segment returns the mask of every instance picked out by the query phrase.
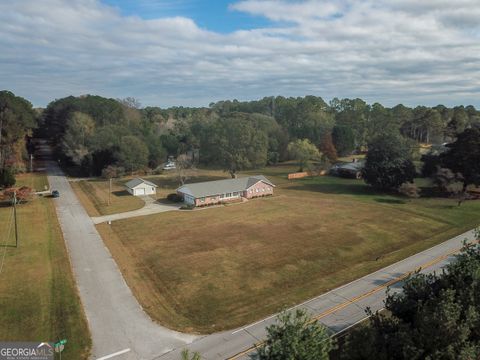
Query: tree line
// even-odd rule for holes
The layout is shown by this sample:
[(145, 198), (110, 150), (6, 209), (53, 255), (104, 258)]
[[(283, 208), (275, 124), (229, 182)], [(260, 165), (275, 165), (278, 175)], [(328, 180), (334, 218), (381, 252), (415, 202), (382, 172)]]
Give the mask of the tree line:
[(135, 99), (118, 100), (88, 95), (79, 97), (68, 97), (51, 102), (41, 114), (39, 121), (42, 133), (58, 145), (58, 152), (65, 160), (80, 166), (85, 174), (100, 175), (103, 169), (113, 164), (127, 171), (136, 171), (148, 168), (153, 169), (164, 163), (168, 155), (176, 156), (195, 150), (199, 151), (201, 163), (222, 168), (233, 175), (240, 170), (260, 167), (289, 159), (293, 155), (288, 150), (289, 144), (297, 140), (308, 140), (329, 160), (358, 151), (366, 150), (368, 144), (379, 133), (393, 133), (415, 142), (441, 142), (450, 141), (467, 128), (480, 123), (480, 114), (473, 106), (448, 108), (441, 105), (432, 108), (422, 107), (410, 108), (400, 105), (388, 109), (377, 103), (370, 105), (360, 99), (334, 99), (327, 104), (321, 97), (308, 96), (299, 98), (271, 97), (249, 102), (225, 101), (210, 104), (209, 108), (194, 108), (174, 107), (166, 109), (155, 107), (141, 107)]
[[(4, 124), (1, 131), (0, 148), (0, 172), (7, 168), (22, 172), (22, 164), (27, 152), (22, 141), (35, 130), (36, 136), (48, 137), (56, 147), (58, 157), (64, 162), (78, 166), (84, 175), (100, 175), (105, 168), (112, 166), (120, 172), (132, 172), (158, 168), (167, 158), (195, 152), (201, 155), (194, 160), (206, 165), (222, 168), (233, 176), (240, 170), (261, 167), (290, 159), (295, 154), (317, 154), (310, 144), (318, 150), (318, 155), (331, 162), (337, 157), (366, 150), (370, 142), (380, 134), (388, 133), (396, 135), (413, 143), (424, 142), (442, 143), (452, 141), (465, 130), (480, 123), (480, 113), (472, 106), (448, 108), (444, 106), (411, 108), (401, 105), (390, 108), (385, 107), (378, 103), (371, 105), (360, 99), (334, 99), (327, 103), (322, 98), (313, 96), (297, 97), (268, 97), (254, 101), (221, 101), (202, 108), (174, 107), (164, 109), (157, 107), (142, 107), (138, 101), (132, 98), (120, 100), (90, 95), (75, 97), (71, 96), (53, 101), (44, 109), (33, 109), (29, 102), (9, 92), (0, 92), (0, 119)], [(302, 149), (297, 146), (301, 143), (307, 147)]]

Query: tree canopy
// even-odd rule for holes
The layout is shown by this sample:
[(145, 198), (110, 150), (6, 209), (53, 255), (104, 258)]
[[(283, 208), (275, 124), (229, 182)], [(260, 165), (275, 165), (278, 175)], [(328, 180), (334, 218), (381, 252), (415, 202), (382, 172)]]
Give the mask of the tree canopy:
[(309, 165), (310, 161), (314, 159), (318, 159), (320, 157), (320, 153), (316, 146), (311, 143), (308, 139), (298, 139), (288, 144), (288, 151), (291, 158), (297, 160), (299, 164), (299, 171), (303, 171), (305, 167)]
[(351, 360), (386, 359), (410, 360), (415, 359), (443, 359), (447, 360), (468, 359), (477, 359), (480, 355), (480, 310), (477, 302), (480, 297), (480, 244), (466, 245), (454, 261), (446, 266), (445, 270), (438, 274), (415, 274), (405, 281), (402, 292), (389, 293), (385, 303), (385, 308), (388, 314), (380, 313), (373, 314), (367, 326), (360, 327), (352, 332), (342, 352), (342, 358)]
[(475, 127), (467, 129), (459, 135), (456, 141), (446, 146), (450, 149), (441, 155), (441, 161), (444, 167), (448, 168), (455, 173), (459, 173), (462, 175), (463, 187), (464, 192), (470, 183), (480, 187), (480, 129)]
[(304, 310), (299, 309), (291, 312), (283, 312), (277, 318), (277, 322), (267, 328), (267, 338), (263, 344), (257, 348), (257, 353), (251, 357), (257, 360), (329, 360), (329, 353), (332, 348), (332, 341), (325, 327), (317, 321), (313, 321)]
[(400, 185), (406, 182), (412, 182), (416, 173), (414, 164), (411, 159), (410, 151), (404, 140), (401, 139), (399, 135), (391, 134), (382, 134), (374, 138), (368, 146), (368, 151), (365, 166), (363, 170), (363, 177), (366, 183), (371, 185), (375, 188), (383, 190), (394, 190), (398, 189)]

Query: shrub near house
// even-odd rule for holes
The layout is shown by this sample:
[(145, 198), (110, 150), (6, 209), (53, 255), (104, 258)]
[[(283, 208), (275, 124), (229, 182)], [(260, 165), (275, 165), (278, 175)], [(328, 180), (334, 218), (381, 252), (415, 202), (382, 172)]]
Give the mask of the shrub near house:
[(258, 197), (272, 195), (275, 185), (262, 175), (248, 177), (213, 181), (191, 184), (186, 184), (177, 189), (177, 194), (182, 197), (185, 203), (194, 206), (204, 206), (227, 202), (238, 201), (244, 198), (248, 199)]

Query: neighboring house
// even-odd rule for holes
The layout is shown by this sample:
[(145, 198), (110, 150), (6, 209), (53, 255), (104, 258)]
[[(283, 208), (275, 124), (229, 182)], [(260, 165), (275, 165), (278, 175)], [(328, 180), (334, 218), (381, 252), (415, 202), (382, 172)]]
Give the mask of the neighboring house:
[(135, 196), (149, 195), (156, 194), (156, 191), (157, 185), (153, 183), (143, 179), (139, 178), (135, 178), (127, 182), (125, 185), (126, 188), (129, 193)]
[(360, 179), (362, 178), (362, 170), (364, 167), (364, 161), (354, 161), (356, 162), (347, 163), (343, 163), (335, 164), (330, 171), (332, 173), (331, 174), (340, 176), (353, 178)]
[(272, 195), (275, 185), (262, 175), (246, 177), (189, 184), (186, 184), (177, 189), (177, 194), (183, 198), (185, 203), (194, 206), (202, 206), (215, 204), (237, 200), (243, 198), (249, 199), (251, 198)]

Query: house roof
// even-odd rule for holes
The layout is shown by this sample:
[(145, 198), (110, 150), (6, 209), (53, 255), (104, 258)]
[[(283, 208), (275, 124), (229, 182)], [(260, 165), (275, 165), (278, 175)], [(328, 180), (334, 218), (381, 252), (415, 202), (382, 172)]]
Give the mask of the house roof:
[(244, 177), (240, 178), (211, 181), (191, 184), (186, 184), (178, 188), (177, 191), (192, 196), (196, 198), (232, 192), (244, 191), (260, 181), (261, 181), (275, 187), (275, 185), (262, 175), (255, 175), (257, 176)]
[(141, 178), (135, 178), (125, 183), (125, 186), (131, 189), (132, 189), (142, 184), (144, 184), (155, 187), (159, 187), (157, 185), (153, 183), (148, 181)]
[(362, 170), (364, 166), (365, 165), (363, 161), (357, 161), (359, 162), (354, 162), (343, 164), (339, 164), (338, 167), (339, 170), (352, 171), (354, 172)]

